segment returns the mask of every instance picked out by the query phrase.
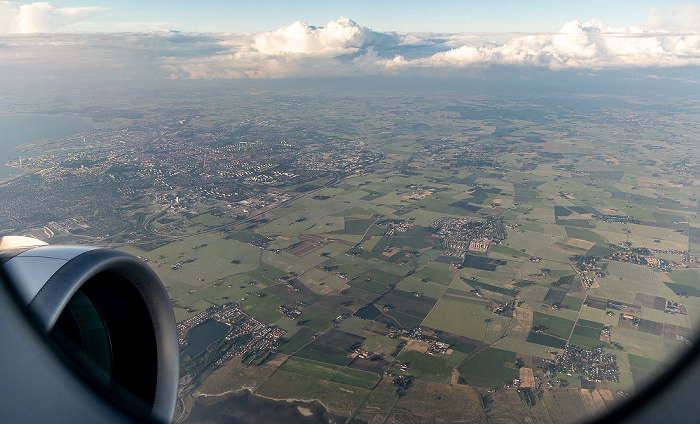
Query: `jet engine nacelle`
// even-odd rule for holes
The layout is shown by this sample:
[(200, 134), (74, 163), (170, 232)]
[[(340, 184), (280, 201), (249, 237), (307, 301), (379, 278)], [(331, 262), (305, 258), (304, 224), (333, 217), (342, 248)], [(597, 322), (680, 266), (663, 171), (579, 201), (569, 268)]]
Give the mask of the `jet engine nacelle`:
[[(138, 258), (115, 250), (77, 246), (50, 246), (37, 240), (20, 237), (5, 237), (0, 240), (0, 259), (5, 286), (2, 301), (14, 296), (15, 306), (34, 329), (27, 330), (20, 321), (12, 326), (18, 316), (8, 316), (14, 305), (0, 305), (3, 317), (2, 343), (15, 343), (1, 365), (4, 401), (17, 397), (17, 406), (26, 401), (27, 394), (18, 394), (29, 386), (30, 397), (46, 391), (47, 395), (41, 399), (32, 399), (36, 408), (44, 408), (43, 412), (28, 410), (19, 413), (18, 417), (42, 419), (47, 410), (52, 422), (69, 420), (73, 410), (89, 409), (78, 416), (86, 420), (96, 417), (98, 422), (109, 422), (111, 417), (132, 421), (144, 416), (158, 422), (170, 422), (176, 401), (179, 371), (179, 350), (173, 310), (165, 289), (153, 270)], [(36, 378), (41, 374), (39, 382), (22, 380)], [(22, 389), (12, 386), (13, 378)], [(13, 355), (17, 356), (15, 363), (10, 363)]]

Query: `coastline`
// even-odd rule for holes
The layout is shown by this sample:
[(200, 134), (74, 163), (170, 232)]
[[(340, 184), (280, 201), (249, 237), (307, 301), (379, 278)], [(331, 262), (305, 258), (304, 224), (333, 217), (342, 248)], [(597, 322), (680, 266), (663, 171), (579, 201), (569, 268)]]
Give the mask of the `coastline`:
[[(27, 168), (20, 171), (22, 172), (18, 174), (13, 174), (5, 178), (0, 178), (0, 185), (3, 185), (8, 183), (14, 180), (30, 174), (32, 174), (40, 170), (39, 168)], [(16, 168), (12, 168), (15, 169), (19, 170), (21, 169)], [(8, 165), (3, 165), (6, 166)]]
[[(195, 411), (196, 405), (200, 398), (208, 399), (216, 403), (216, 399), (220, 402), (226, 411), (230, 411), (230, 405), (226, 405), (227, 401), (237, 403), (269, 403), (265, 409), (285, 407), (289, 408), (288, 412), (293, 410), (301, 416), (300, 422), (314, 422), (309, 420), (324, 420), (324, 422), (345, 422), (350, 416), (348, 412), (335, 410), (330, 408), (318, 399), (309, 399), (287, 398), (283, 399), (266, 396), (253, 393), (251, 388), (242, 388), (240, 389), (227, 391), (218, 394), (204, 393), (198, 393), (194, 396), (194, 403), (191, 408), (184, 421), (185, 423), (190, 418)], [(214, 407), (211, 404), (209, 408)]]
[(331, 409), (321, 401), (318, 399), (306, 399), (288, 398), (284, 399), (280, 398), (275, 398), (254, 393), (251, 389), (246, 387), (240, 389), (227, 391), (219, 394), (213, 394), (201, 393), (197, 394), (197, 398), (202, 397), (215, 397), (224, 396), (230, 394), (241, 394), (247, 392), (251, 395), (261, 398), (274, 401), (283, 402), (316, 402), (322, 406), (328, 411), (333, 412), (339, 413), (342, 411), (336, 411)]
[(6, 164), (18, 157), (34, 153), (29, 145), (36, 142), (69, 137), (81, 131), (91, 130), (97, 127), (92, 117), (76, 116), (65, 114), (55, 114), (24, 112), (18, 113), (0, 113), (0, 184), (6, 183), (14, 179), (37, 171), (37, 169), (28, 169), (14, 168)]

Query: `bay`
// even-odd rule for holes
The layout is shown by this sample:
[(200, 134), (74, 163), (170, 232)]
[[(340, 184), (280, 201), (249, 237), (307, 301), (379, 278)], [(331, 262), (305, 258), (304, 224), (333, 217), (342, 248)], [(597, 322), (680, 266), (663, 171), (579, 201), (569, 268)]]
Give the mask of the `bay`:
[(95, 128), (92, 118), (42, 114), (24, 113), (16, 114), (0, 114), (0, 181), (12, 176), (20, 174), (21, 170), (4, 165), (9, 161), (16, 159), (21, 155), (21, 151), (15, 147), (23, 143), (52, 138), (64, 138), (82, 130)]

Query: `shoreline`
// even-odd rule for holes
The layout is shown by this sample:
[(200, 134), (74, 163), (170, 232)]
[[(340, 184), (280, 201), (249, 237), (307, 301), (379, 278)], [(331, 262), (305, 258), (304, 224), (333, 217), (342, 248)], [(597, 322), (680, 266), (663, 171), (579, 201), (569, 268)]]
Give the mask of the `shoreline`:
[(231, 394), (242, 394), (243, 392), (247, 392), (251, 395), (261, 398), (274, 401), (282, 401), (290, 403), (295, 402), (316, 402), (320, 404), (323, 408), (330, 412), (336, 413), (341, 412), (331, 409), (321, 401), (318, 399), (308, 399), (286, 398), (288, 399), (275, 398), (254, 393), (250, 388), (241, 388), (243, 389), (232, 390), (220, 393), (221, 394), (213, 394), (201, 393), (197, 394), (196, 398), (203, 397), (216, 397), (223, 396)]
[[(0, 185), (4, 185), (14, 180), (33, 173), (37, 172), (40, 168), (30, 168), (32, 169), (21, 170), (23, 171), (19, 174), (13, 174), (5, 178), (0, 178)], [(17, 168), (11, 168), (14, 169), (19, 169)], [(3, 165), (6, 166), (8, 165)]]
[[(42, 141), (69, 137), (81, 131), (91, 131), (99, 126), (91, 116), (78, 116), (73, 114), (30, 112), (0, 112), (0, 128), (7, 132), (6, 137), (1, 146), (6, 154), (0, 155), (0, 163), (12, 175), (0, 176), (0, 184), (6, 184), (14, 179), (37, 171), (37, 169), (26, 170), (9, 166), (9, 162), (28, 153), (32, 153), (30, 144)], [(23, 171), (18, 174), (13, 173)]]
[[(306, 399), (288, 398), (282, 399), (256, 394), (249, 388), (241, 388), (243, 389), (231, 390), (217, 394), (202, 393), (198, 393), (195, 398), (195, 403), (200, 397), (209, 398), (221, 397), (229, 395), (243, 395), (247, 392), (247, 396), (252, 396), (269, 401), (291, 403), (297, 402), (306, 403), (316, 403), (322, 407), (324, 411), (330, 414), (347, 418), (352, 414), (347, 412), (333, 409), (330, 408), (319, 399)], [(303, 411), (299, 410), (302, 415), (307, 416)], [(304, 408), (304, 406), (296, 405), (297, 408)], [(314, 413), (310, 414), (314, 416)]]

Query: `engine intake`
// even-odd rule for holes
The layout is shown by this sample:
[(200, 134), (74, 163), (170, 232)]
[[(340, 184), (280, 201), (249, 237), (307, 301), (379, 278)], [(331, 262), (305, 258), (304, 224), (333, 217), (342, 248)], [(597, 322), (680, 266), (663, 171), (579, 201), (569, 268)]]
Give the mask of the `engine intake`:
[(179, 355), (174, 315), (170, 301), (164, 287), (153, 270), (138, 258), (116, 250), (75, 246), (16, 246), (0, 252), (4, 270), (11, 284), (31, 316), (35, 317), (39, 327), (70, 362), (103, 385), (121, 401), (145, 404), (152, 418), (162, 422), (171, 421), (176, 399), (179, 373)]

